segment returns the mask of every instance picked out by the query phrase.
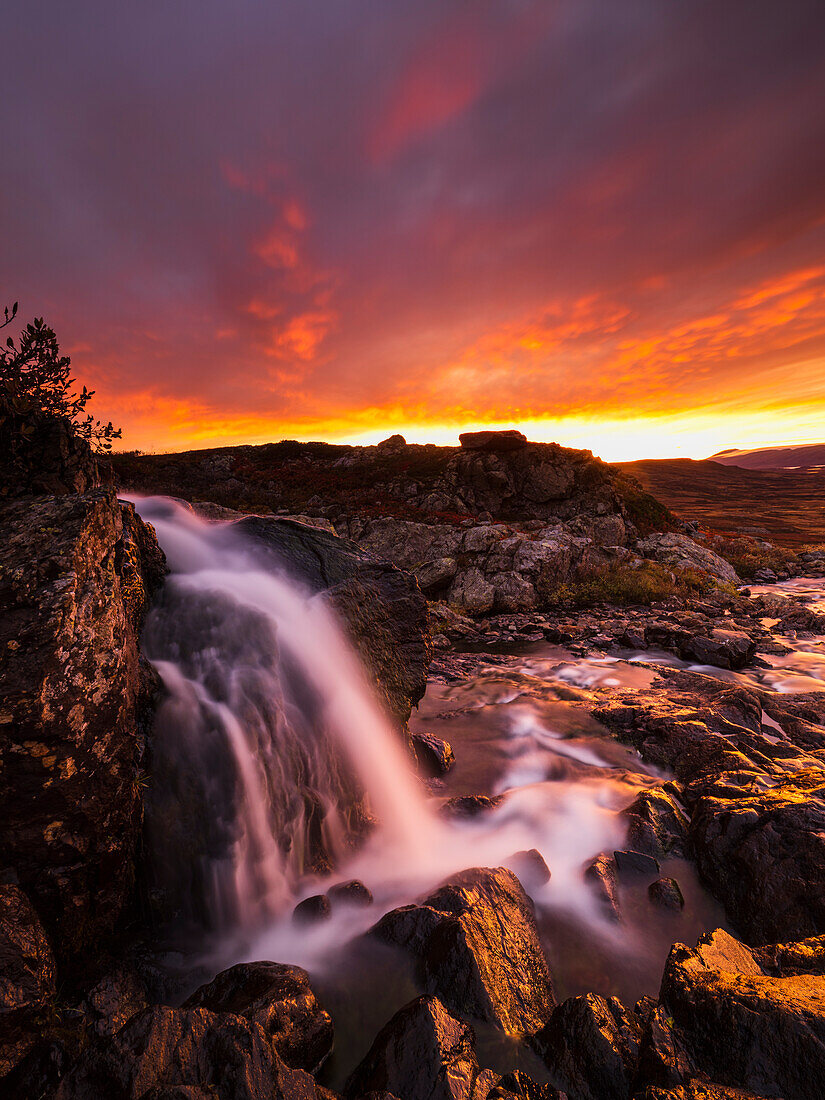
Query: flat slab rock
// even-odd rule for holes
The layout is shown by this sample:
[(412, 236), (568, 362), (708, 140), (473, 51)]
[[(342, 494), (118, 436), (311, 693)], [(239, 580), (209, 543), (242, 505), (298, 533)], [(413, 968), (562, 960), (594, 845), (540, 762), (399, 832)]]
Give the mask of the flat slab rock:
[(540, 943), (532, 903), (515, 874), (506, 868), (475, 868), (455, 875), (422, 902), (390, 911), (370, 932), (383, 941), (406, 948), (418, 961), (425, 990), (439, 997), (450, 1011), (472, 1018), (493, 1022), (512, 1035), (532, 1035), (546, 1023), (556, 1003), (550, 971)]

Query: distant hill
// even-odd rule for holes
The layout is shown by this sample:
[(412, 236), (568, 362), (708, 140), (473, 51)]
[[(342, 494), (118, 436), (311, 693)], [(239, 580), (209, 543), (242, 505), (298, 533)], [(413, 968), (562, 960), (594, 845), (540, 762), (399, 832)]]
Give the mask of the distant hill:
[(716, 531), (761, 536), (779, 545), (797, 549), (804, 545), (825, 543), (825, 469), (749, 469), (722, 463), (718, 457), (711, 460), (697, 461), (686, 459), (642, 460), (617, 464), (619, 468), (637, 478), (648, 491), (684, 519), (697, 520)]
[(819, 443), (746, 450), (730, 448), (712, 455), (709, 460), (725, 465), (757, 470), (825, 467), (825, 443)]

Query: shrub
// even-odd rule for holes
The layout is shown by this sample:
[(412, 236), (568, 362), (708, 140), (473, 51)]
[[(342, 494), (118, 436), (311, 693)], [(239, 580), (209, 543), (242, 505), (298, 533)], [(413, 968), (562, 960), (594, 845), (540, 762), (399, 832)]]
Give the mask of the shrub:
[(709, 592), (717, 587), (713, 579), (706, 574), (688, 570), (672, 573), (657, 563), (645, 561), (636, 569), (622, 563), (617, 563), (582, 580), (561, 584), (548, 596), (547, 603), (551, 606), (582, 608), (603, 604), (634, 605), (648, 605), (675, 597), (684, 598)]
[(759, 570), (770, 569), (777, 573), (788, 571), (788, 565), (796, 560), (796, 554), (792, 551), (763, 543), (756, 539), (740, 536), (736, 537), (721, 535), (713, 535), (707, 541), (707, 546), (731, 564), (743, 580), (751, 580)]
[[(98, 454), (111, 451), (113, 440), (121, 437), (122, 432), (110, 423), (103, 424), (85, 410), (94, 393), (83, 386), (79, 393), (74, 391), (75, 380), (70, 377), (71, 358), (61, 355), (56, 333), (40, 317), (24, 327), (16, 342), (10, 335), (0, 350), (0, 424), (9, 440), (13, 459), (19, 447), (33, 437), (43, 417), (61, 420), (70, 426), (72, 434), (86, 441)], [(15, 301), (11, 310), (5, 309), (5, 320), (0, 326), (5, 329), (16, 317), (18, 305)]]

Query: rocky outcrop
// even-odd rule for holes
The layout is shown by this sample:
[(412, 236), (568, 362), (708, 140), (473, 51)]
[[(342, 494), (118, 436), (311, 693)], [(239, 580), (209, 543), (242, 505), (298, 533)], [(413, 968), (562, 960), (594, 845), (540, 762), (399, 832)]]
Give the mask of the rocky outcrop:
[(144, 1009), (112, 1036), (94, 1038), (58, 1087), (54, 1100), (152, 1100), (187, 1097), (202, 1100), (267, 1100), (276, 1096), (288, 1100), (314, 1100), (331, 1096), (305, 1072), (288, 1067), (275, 1050), (261, 1026), (237, 1015), (211, 1013), (202, 1008), (180, 1009), (158, 1006)]
[(405, 728), (412, 708), (424, 694), (430, 651), (427, 604), (413, 577), (344, 539), (298, 522), (248, 516), (237, 524), (238, 530), (255, 541), (310, 590), (324, 593), (339, 614), (353, 642), (373, 675), (377, 692), (398, 724)]
[(781, 1097), (785, 1100), (814, 1100), (821, 1095), (821, 1083), (825, 1076), (825, 977), (817, 975), (772, 976), (765, 974), (750, 951), (722, 930), (703, 936), (694, 950), (680, 944), (674, 945), (665, 968), (658, 1007), (643, 1039), (642, 1064), (656, 1085), (679, 1088), (697, 1076), (767, 1097)]
[(479, 1068), (475, 1054), (475, 1036), (471, 1027), (450, 1014), (442, 1002), (432, 997), (421, 997), (399, 1011), (380, 1032), (365, 1058), (348, 1079), (344, 1094), (353, 1100), (371, 1093), (389, 1093), (403, 1100), (485, 1100), (499, 1078), (497, 1074)]
[(588, 994), (568, 999), (556, 1008), (549, 1022), (533, 1039), (533, 1045), (543, 1058), (554, 1079), (576, 1100), (628, 1100), (638, 1065), (641, 1026), (637, 1018), (627, 1011), (618, 999)]
[(469, 451), (504, 452), (519, 450), (528, 444), (527, 438), (520, 431), (513, 429), (507, 430), (484, 430), (459, 434), (459, 442), (462, 448)]
[(84, 493), (111, 482), (111, 472), (91, 450), (87, 442), (80, 438), (71, 423), (66, 419), (29, 413), (23, 421), (5, 414), (0, 421), (0, 497), (14, 497), (25, 495)]
[(184, 1004), (184, 1008), (204, 1008), (216, 1013), (232, 1013), (261, 1026), (282, 1059), (291, 1067), (315, 1072), (331, 1053), (333, 1042), (333, 1025), (329, 1014), (318, 1004), (306, 972), (299, 967), (267, 962), (237, 964), (220, 973), (209, 983), (198, 989)]
[(0, 504), (4, 537), (0, 552), (0, 650), (4, 657), (0, 679), (0, 772), (0, 867), (5, 878), (21, 883), (46, 927), (59, 960), (74, 967), (97, 951), (128, 913), (135, 885), (135, 860), (141, 829), (140, 770), (154, 680), (139, 656), (137, 630), (148, 598), (163, 569), (154, 536), (127, 507), (125, 516), (112, 491), (99, 489), (85, 494), (21, 498)]
[[(825, 718), (825, 700), (820, 692), (810, 696), (790, 696), (730, 685), (696, 674), (661, 669), (656, 683), (646, 691), (621, 695), (593, 712), (635, 745), (649, 761), (673, 769), (682, 785), (680, 794), (690, 819), (687, 840), (704, 880), (729, 911), (737, 929), (756, 944), (825, 934), (825, 783), (820, 756), (822, 736), (819, 726)], [(765, 725), (763, 717), (776, 725)]]
[(452, 1012), (494, 1023), (512, 1035), (532, 1035), (545, 1024), (555, 1004), (551, 975), (539, 939), (531, 901), (511, 870), (475, 868), (454, 876), (422, 902), (391, 911), (370, 932), (382, 941), (404, 947), (417, 959), (425, 989), (440, 998)]

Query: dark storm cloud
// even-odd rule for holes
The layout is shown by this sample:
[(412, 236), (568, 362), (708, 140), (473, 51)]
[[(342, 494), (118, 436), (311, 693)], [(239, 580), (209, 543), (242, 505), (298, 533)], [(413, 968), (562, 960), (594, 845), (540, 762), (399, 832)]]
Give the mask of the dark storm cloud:
[[(645, 372), (645, 347), (681, 327), (727, 310), (747, 291), (817, 264), (825, 242), (825, 11), (821, 3), (707, 2), (695, 0), (461, 0), (280, 2), (55, 3), (14, 4), (5, 14), (2, 77), (3, 196), (0, 286), (27, 314), (45, 312), (79, 351), (104, 399), (128, 416), (140, 407), (172, 426), (193, 406), (205, 420), (270, 418), (286, 422), (341, 420), (363, 406), (413, 410), (434, 422), (450, 401), (439, 396), (438, 380), (470, 361), (487, 416), (527, 404), (536, 411), (611, 403), (604, 378), (621, 342), (638, 347), (636, 397), (641, 406), (659, 400), (660, 362)], [(765, 325), (761, 313), (717, 328), (707, 368), (721, 392), (759, 374), (760, 343), (742, 339), (742, 324)], [(820, 353), (817, 293), (792, 313), (789, 346)], [(528, 366), (520, 349), (508, 359), (507, 334), (541, 331)], [(688, 378), (696, 357), (667, 370), (671, 382)], [(567, 309), (580, 320), (558, 342), (559, 317)]]

